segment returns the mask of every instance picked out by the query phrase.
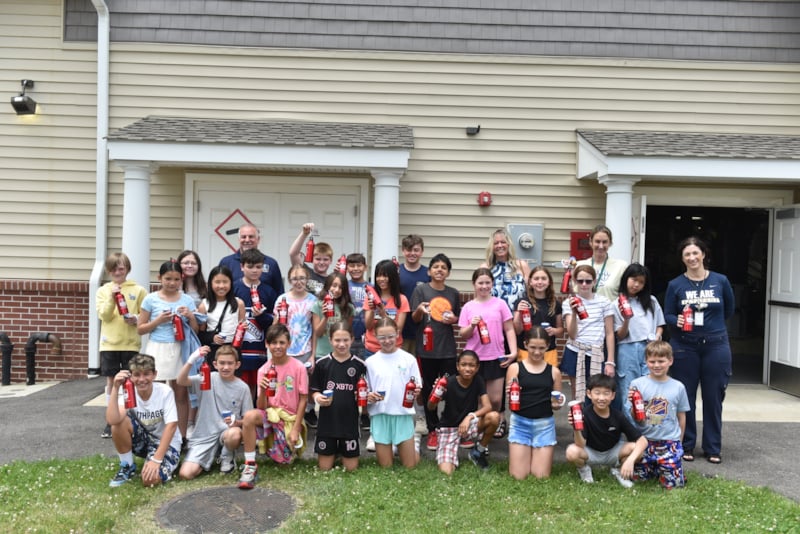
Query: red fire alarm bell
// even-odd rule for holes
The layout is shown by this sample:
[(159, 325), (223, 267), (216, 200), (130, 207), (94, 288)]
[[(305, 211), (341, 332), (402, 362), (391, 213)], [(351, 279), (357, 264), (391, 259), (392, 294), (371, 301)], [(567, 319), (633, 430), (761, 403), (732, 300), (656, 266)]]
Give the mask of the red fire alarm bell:
[(483, 191), (478, 194), (478, 205), (482, 207), (490, 206), (492, 202), (492, 196), (490, 192)]

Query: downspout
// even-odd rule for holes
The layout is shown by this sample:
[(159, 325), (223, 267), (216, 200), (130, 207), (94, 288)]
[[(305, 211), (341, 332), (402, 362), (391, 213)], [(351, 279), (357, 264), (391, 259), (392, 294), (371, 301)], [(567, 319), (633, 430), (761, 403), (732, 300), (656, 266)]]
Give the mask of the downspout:
[(98, 14), (97, 55), (97, 70), (96, 183), (96, 256), (89, 283), (89, 323), (88, 346), (88, 375), (99, 375), (100, 363), (98, 344), (99, 340), (99, 318), (96, 306), (96, 295), (103, 279), (105, 261), (107, 254), (108, 163), (107, 141), (109, 118), (109, 68), (110, 30), (109, 13), (105, 0), (91, 0)]

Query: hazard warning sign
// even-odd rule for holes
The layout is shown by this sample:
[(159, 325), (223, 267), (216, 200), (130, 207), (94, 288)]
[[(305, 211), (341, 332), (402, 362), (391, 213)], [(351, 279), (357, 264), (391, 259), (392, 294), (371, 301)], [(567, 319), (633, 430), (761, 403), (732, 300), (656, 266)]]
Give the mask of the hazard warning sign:
[(238, 230), (244, 223), (253, 223), (246, 217), (244, 213), (237, 208), (230, 213), (215, 229), (215, 232), (230, 249), (233, 253), (239, 249), (238, 235)]

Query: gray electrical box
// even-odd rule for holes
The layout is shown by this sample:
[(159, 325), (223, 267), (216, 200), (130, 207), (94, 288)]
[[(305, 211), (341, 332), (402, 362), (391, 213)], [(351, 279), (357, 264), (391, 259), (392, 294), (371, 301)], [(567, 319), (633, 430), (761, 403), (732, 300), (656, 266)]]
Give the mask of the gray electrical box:
[(543, 224), (523, 223), (509, 223), (507, 226), (507, 231), (511, 238), (518, 258), (524, 260), (532, 267), (541, 265), (543, 252)]

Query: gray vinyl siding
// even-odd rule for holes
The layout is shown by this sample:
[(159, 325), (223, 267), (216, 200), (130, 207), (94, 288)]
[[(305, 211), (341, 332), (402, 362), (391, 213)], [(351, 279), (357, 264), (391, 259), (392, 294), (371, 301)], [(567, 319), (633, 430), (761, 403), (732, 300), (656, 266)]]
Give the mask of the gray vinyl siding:
[[(780, 1), (698, 0), (351, 0), (289, 1), (267, 0), (115, 0), (109, 3), (113, 41), (254, 47), (402, 51), (448, 53), (567, 56), (763, 62), (800, 62), (800, 2)], [(65, 41), (95, 40), (96, 17), (90, 0), (66, 0)]]

